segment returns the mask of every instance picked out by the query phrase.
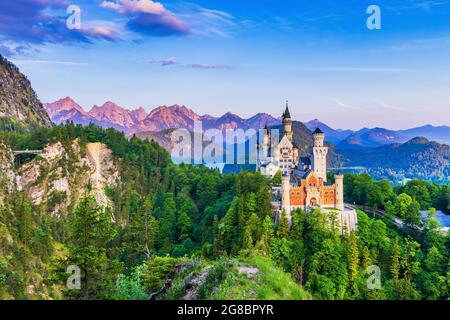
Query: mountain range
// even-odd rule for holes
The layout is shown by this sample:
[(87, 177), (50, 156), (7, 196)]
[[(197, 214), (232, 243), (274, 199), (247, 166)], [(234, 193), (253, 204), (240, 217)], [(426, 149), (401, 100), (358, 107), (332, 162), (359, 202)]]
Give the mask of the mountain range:
[[(257, 130), (267, 125), (272, 127), (281, 125), (281, 120), (266, 113), (259, 113), (246, 119), (230, 112), (218, 117), (207, 115), (200, 115), (183, 105), (160, 106), (147, 113), (144, 108), (130, 110), (109, 101), (100, 106), (95, 105), (88, 112), (71, 98), (67, 97), (52, 103), (45, 103), (44, 106), (54, 123), (60, 124), (69, 121), (84, 125), (91, 123), (104, 127), (111, 127), (124, 132), (129, 135), (144, 132), (158, 132), (178, 128), (184, 128), (190, 131), (194, 131), (194, 121), (201, 121), (203, 130), (214, 129), (224, 130), (240, 128), (246, 130), (250, 128)], [(413, 138), (420, 136), (439, 143), (450, 144), (450, 126), (435, 126), (427, 125), (420, 127), (403, 130), (391, 130), (383, 128), (363, 128), (357, 131), (342, 129), (334, 129), (317, 119), (303, 123), (312, 132), (318, 127), (325, 133), (326, 141), (333, 143), (337, 149), (346, 149), (373, 148), (394, 143), (403, 143)]]
[(89, 111), (85, 111), (81, 106), (70, 97), (67, 97), (51, 103), (45, 103), (44, 106), (49, 114), (53, 122), (57, 124), (61, 124), (71, 120), (76, 124), (87, 125), (85, 124), (93, 123), (103, 127), (111, 127), (129, 134), (151, 131), (156, 132), (177, 128), (184, 128), (190, 131), (194, 131), (194, 122), (201, 121), (203, 130), (214, 129), (220, 130), (241, 128), (245, 130), (250, 128), (257, 129), (262, 128), (266, 124), (270, 126), (280, 123), (280, 120), (275, 118), (268, 114), (264, 113), (259, 113), (252, 117), (247, 119), (242, 118), (234, 114), (229, 112), (220, 117), (216, 117), (209, 115), (199, 115), (187, 107), (182, 105), (160, 106), (147, 113), (142, 107), (134, 110), (129, 110), (109, 101), (100, 106), (93, 106)]
[[(239, 128), (246, 129), (250, 128), (259, 129), (266, 125), (282, 130), (280, 119), (265, 113), (259, 113), (252, 117), (245, 119), (229, 112), (219, 117), (208, 115), (199, 115), (185, 106), (176, 105), (170, 106), (161, 106), (147, 113), (144, 108), (129, 110), (109, 101), (100, 106), (94, 106), (88, 111), (69, 97), (51, 103), (41, 104), (29, 81), (17, 67), (0, 56), (0, 127), (9, 130), (16, 124), (23, 126), (35, 125), (42, 126), (51, 126), (51, 121), (58, 124), (70, 121), (84, 125), (93, 123), (103, 127), (114, 128), (130, 135), (136, 133), (142, 139), (153, 139), (170, 150), (170, 133), (175, 128), (185, 128), (192, 131), (195, 121), (202, 121), (203, 130), (216, 128), (220, 130)], [(364, 128), (358, 131), (334, 129), (316, 119), (305, 123), (293, 121), (294, 143), (299, 147), (301, 154), (309, 154), (312, 143), (311, 131), (318, 127), (326, 134), (327, 144), (330, 149), (328, 163), (332, 167), (349, 166), (363, 166), (375, 177), (387, 177), (398, 182), (398, 177), (422, 177), (429, 180), (449, 182), (450, 178), (449, 170), (450, 166), (449, 146), (441, 143), (450, 143), (450, 127), (446, 126), (436, 127), (428, 125), (421, 127), (396, 131), (379, 128)]]

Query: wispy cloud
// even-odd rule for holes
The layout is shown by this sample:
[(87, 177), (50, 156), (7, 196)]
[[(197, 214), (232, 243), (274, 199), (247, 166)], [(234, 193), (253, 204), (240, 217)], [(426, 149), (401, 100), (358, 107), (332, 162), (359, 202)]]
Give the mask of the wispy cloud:
[(190, 64), (185, 66), (196, 69), (233, 69), (233, 67), (232, 66), (224, 65), (206, 64)]
[(13, 64), (14, 63), (18, 65), (45, 65), (43, 64), (50, 65), (55, 65), (74, 66), (90, 66), (88, 65), (90, 64), (81, 62), (63, 61), (42, 60), (13, 60)]
[(421, 10), (425, 10), (429, 11), (435, 7), (441, 6), (446, 4), (450, 1), (441, 1), (431, 0), (417, 1), (413, 0), (415, 1), (412, 1), (396, 5), (385, 5), (384, 8), (391, 11), (398, 12), (421, 9)]
[(394, 110), (395, 111), (405, 112), (407, 111), (403, 108), (389, 104), (385, 103), (381, 101), (376, 101), (377, 104), (382, 107), (386, 109)]
[(317, 71), (342, 72), (347, 72), (368, 73), (395, 73), (408, 71), (410, 70), (399, 68), (377, 67), (323, 67), (319, 68), (309, 68), (306, 70)]
[(161, 59), (159, 60), (155, 60), (151, 62), (157, 64), (158, 64), (162, 66), (166, 66), (175, 65), (177, 64), (177, 59), (174, 57), (170, 57), (168, 58)]
[(177, 65), (188, 68), (199, 69), (213, 70), (216, 69), (233, 69), (233, 67), (228, 65), (212, 64), (199, 63), (189, 64), (183, 64), (178, 62), (176, 58), (177, 57), (169, 57), (171, 58), (166, 58), (152, 61), (152, 63), (157, 64), (158, 64), (163, 67), (175, 65)]
[(238, 23), (232, 15), (224, 11), (205, 8), (193, 3), (183, 3), (178, 6), (180, 12), (179, 16), (191, 26), (193, 34), (205, 36), (215, 36), (225, 38), (230, 38), (234, 30), (238, 27)]
[(335, 98), (331, 100), (333, 101), (333, 102), (342, 107), (347, 109), (354, 110), (363, 111), (363, 109), (359, 107), (344, 103), (341, 101)]

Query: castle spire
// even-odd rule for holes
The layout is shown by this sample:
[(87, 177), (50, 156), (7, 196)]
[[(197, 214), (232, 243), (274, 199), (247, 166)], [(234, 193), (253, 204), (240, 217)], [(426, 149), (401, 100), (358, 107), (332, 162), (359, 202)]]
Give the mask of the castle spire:
[(287, 118), (290, 119), (291, 117), (289, 109), (289, 102), (290, 101), (286, 100), (286, 108), (283, 115), (283, 118)]

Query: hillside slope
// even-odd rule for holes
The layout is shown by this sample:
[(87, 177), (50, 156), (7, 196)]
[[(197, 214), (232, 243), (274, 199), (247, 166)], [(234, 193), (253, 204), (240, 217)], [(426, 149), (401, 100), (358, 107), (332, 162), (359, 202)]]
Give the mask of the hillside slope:
[(35, 124), (33, 125), (47, 126), (51, 126), (51, 121), (41, 102), (39, 100), (34, 90), (32, 89), (30, 81), (22, 74), (16, 66), (4, 58), (0, 54), (0, 118), (5, 117), (14, 119), (24, 125)]
[(352, 150), (339, 150), (346, 157), (347, 165), (354, 166), (363, 166), (368, 168), (376, 176), (383, 176), (387, 177), (390, 174), (394, 175), (398, 174), (408, 178), (421, 178), (426, 180), (443, 181), (441, 182), (450, 181), (450, 146), (430, 141), (422, 137), (417, 137), (403, 144), (395, 144), (387, 145), (375, 148), (361, 148), (356, 152)]

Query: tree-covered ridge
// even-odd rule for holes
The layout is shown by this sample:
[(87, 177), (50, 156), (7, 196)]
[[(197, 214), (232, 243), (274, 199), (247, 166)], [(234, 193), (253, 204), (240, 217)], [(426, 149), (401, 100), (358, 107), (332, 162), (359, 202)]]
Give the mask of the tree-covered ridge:
[(392, 181), (400, 181), (404, 178), (416, 178), (448, 184), (450, 180), (450, 146), (427, 140), (426, 138), (418, 137), (402, 144), (394, 144), (386, 145), (375, 148), (359, 148), (356, 150), (349, 150), (341, 149), (338, 151), (347, 158), (346, 166), (361, 166), (366, 167), (371, 175), (381, 179), (388, 179)]
[[(100, 206), (92, 193), (89, 181), (85, 181), (85, 190), (78, 204), (61, 217), (53, 217), (41, 206), (32, 205), (23, 192), (8, 192), (0, 209), (0, 284), (1, 299), (30, 298), (81, 299), (213, 299), (235, 298), (240, 299), (446, 299), (449, 295), (449, 236), (442, 235), (435, 220), (430, 218), (423, 227), (421, 237), (412, 239), (385, 220), (372, 218), (359, 211), (359, 227), (356, 233), (341, 235), (334, 216), (317, 210), (306, 213), (299, 210), (293, 212), (293, 225), (289, 225), (284, 214), (275, 225), (270, 202), (270, 181), (258, 173), (242, 173), (238, 175), (222, 175), (217, 171), (198, 166), (172, 164), (168, 153), (155, 143), (127, 137), (117, 131), (93, 126), (82, 127), (69, 125), (37, 129), (31, 132), (1, 132), (1, 140), (14, 149), (41, 149), (50, 143), (72, 144), (75, 139), (81, 145), (92, 142), (101, 142), (110, 148), (120, 167), (120, 184), (106, 188), (112, 204), (109, 208)], [(419, 207), (449, 205), (445, 187), (414, 182), (396, 191), (387, 182), (375, 182), (367, 176), (348, 176), (345, 190), (348, 200), (375, 208), (388, 209), (392, 205), (392, 213), (405, 219), (410, 216), (413, 225)], [(381, 270), (381, 290), (370, 290), (367, 286), (367, 268), (374, 265)], [(67, 289), (66, 282), (69, 276), (66, 272), (69, 266), (78, 266), (81, 272), (81, 290)]]

